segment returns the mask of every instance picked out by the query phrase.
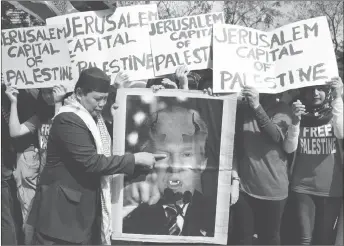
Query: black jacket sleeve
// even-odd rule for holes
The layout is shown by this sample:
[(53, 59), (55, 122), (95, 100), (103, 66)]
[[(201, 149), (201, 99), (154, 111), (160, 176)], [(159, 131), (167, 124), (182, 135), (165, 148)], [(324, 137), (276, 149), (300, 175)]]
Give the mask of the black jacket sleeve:
[(98, 173), (102, 175), (109, 175), (118, 173), (122, 173), (132, 175), (135, 167), (135, 159), (133, 154), (127, 154), (120, 156), (113, 155), (109, 157), (101, 154), (97, 154), (96, 146), (92, 134), (86, 125), (80, 117), (73, 113), (60, 113), (54, 120), (52, 126), (50, 134), (51, 140), (60, 149), (62, 153), (65, 153), (67, 158), (71, 160), (87, 172)]

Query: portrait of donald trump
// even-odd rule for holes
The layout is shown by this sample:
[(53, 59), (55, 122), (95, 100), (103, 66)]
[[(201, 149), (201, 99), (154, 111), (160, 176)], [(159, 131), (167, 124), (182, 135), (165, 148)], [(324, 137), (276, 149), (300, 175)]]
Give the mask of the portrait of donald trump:
[(214, 236), (216, 208), (216, 202), (205, 196), (202, 191), (202, 174), (207, 168), (208, 159), (207, 154), (208, 139), (209, 135), (208, 126), (197, 110), (173, 104), (147, 115), (139, 135), (141, 135), (138, 150), (161, 155), (165, 157), (157, 161), (153, 169), (145, 173), (143, 181), (133, 182), (124, 188), (124, 206), (135, 207), (123, 216), (123, 233), (135, 234), (158, 235), (191, 236), (203, 236), (210, 237)]

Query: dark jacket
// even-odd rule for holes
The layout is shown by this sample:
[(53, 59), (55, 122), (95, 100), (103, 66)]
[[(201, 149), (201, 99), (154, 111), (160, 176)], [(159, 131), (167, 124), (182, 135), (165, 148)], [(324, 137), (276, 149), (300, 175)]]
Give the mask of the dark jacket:
[[(160, 201), (157, 204), (153, 205), (142, 204), (124, 219), (123, 224), (123, 233), (152, 235), (169, 235), (168, 231), (169, 229), (167, 225), (168, 221), (163, 207)], [(192, 200), (187, 209), (181, 235), (186, 236), (207, 236), (209, 237), (214, 236), (215, 224), (215, 206), (212, 206), (211, 201), (207, 199), (199, 192), (195, 191)]]
[(28, 221), (29, 224), (35, 227), (37, 233), (41, 233), (49, 237), (73, 243), (78, 243), (82, 242), (92, 234), (92, 228), (96, 223), (100, 210), (100, 176), (118, 173), (133, 174), (135, 161), (133, 155), (129, 154), (122, 156), (115, 156), (107, 157), (97, 154), (94, 140), (91, 133), (83, 121), (75, 113), (61, 113), (54, 120), (50, 132), (47, 151), (47, 161), (41, 175), (33, 205)]

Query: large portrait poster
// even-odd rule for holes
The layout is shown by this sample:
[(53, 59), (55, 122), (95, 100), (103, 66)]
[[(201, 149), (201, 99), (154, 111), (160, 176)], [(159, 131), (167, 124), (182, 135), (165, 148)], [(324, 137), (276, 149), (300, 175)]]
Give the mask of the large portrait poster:
[(112, 202), (113, 240), (184, 243), (205, 243), (226, 244), (227, 240), (229, 209), (229, 197), (233, 150), (236, 104), (236, 94), (220, 97), (211, 97), (197, 92), (183, 92), (172, 90), (166, 90), (155, 93), (148, 89), (122, 89), (118, 94), (118, 102), (120, 106), (115, 115), (115, 119), (125, 119), (125, 121), (115, 121), (114, 130), (114, 154), (145, 152), (163, 155), (162, 159), (157, 160), (153, 170), (135, 169), (134, 176), (130, 179), (121, 175), (116, 176), (112, 184)]

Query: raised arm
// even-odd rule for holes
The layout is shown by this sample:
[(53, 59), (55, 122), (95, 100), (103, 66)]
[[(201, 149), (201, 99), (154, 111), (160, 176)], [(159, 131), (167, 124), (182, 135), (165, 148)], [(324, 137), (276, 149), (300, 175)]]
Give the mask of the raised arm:
[(73, 113), (60, 113), (54, 120), (50, 133), (50, 138), (59, 149), (74, 162), (87, 172), (98, 173), (102, 175), (109, 175), (118, 173), (122, 173), (130, 175), (133, 174), (135, 165), (139, 165), (145, 168), (152, 169), (156, 161), (166, 156), (160, 154), (154, 155), (150, 153), (141, 152), (133, 154), (126, 154), (121, 156), (115, 155), (108, 157), (102, 154), (98, 154), (91, 133), (84, 122), (78, 116)]
[(300, 123), (302, 115), (305, 113), (305, 106), (300, 102), (302, 101), (298, 100), (292, 104), (292, 113), (293, 111), (292, 119), (292, 123), (288, 128), (287, 134), (283, 144), (284, 150), (288, 153), (293, 153), (297, 149), (300, 130)]
[(9, 128), (10, 136), (14, 138), (18, 137), (34, 132), (40, 124), (39, 118), (36, 115), (31, 117), (30, 119), (25, 122), (21, 124), (20, 123), (18, 115), (17, 102), (17, 95), (19, 94), (18, 90), (12, 87), (8, 87), (6, 91), (6, 94), (11, 102), (10, 113), (9, 124)]
[(261, 105), (259, 105), (259, 106), (253, 109), (254, 110), (258, 125), (262, 130), (264, 132), (275, 142), (278, 143), (284, 138), (284, 136), (279, 126), (271, 120)]
[(327, 83), (331, 86), (334, 100), (332, 101), (331, 105), (333, 109), (332, 108), (333, 117), (333, 121), (334, 135), (339, 139), (343, 139), (344, 134), (343, 123), (343, 104), (342, 95), (341, 97), (343, 90), (343, 84), (340, 78), (336, 77), (331, 79), (332, 80)]
[(259, 95), (258, 91), (254, 88), (249, 86), (245, 86), (242, 92), (242, 93), (248, 101), (249, 105), (252, 109), (254, 111), (257, 122), (262, 131), (266, 133), (274, 142), (279, 143), (284, 139), (284, 133), (280, 127), (278, 123), (281, 123), (282, 121), (280, 117), (284, 118), (286, 116), (282, 114), (277, 114), (273, 117), (272, 121), (263, 108), (260, 104), (259, 99)]

